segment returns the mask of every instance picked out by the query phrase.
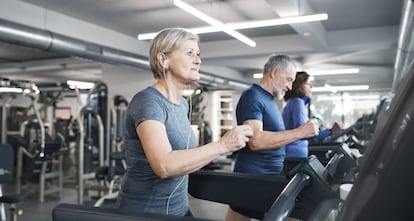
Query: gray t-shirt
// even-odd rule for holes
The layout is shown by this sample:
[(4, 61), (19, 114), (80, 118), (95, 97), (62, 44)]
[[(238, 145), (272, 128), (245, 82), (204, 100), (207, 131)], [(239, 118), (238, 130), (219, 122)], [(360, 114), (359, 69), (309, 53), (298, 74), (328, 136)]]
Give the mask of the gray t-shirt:
[[(126, 125), (125, 142), (125, 154), (127, 167), (125, 175), (121, 186), (121, 190), (117, 200), (116, 207), (129, 210), (164, 214), (185, 215), (189, 208), (187, 192), (188, 192), (188, 175), (164, 179), (159, 178), (152, 170), (146, 157), (140, 140), (136, 133), (136, 129), (139, 124), (146, 120), (157, 120), (165, 125), (168, 138), (173, 150), (187, 149), (196, 147), (195, 135), (192, 130), (188, 117), (189, 108), (188, 103), (183, 97), (179, 106), (168, 100), (158, 91), (152, 87), (149, 87), (136, 94), (128, 106), (125, 125)], [(157, 139), (158, 134), (154, 134), (154, 139)]]

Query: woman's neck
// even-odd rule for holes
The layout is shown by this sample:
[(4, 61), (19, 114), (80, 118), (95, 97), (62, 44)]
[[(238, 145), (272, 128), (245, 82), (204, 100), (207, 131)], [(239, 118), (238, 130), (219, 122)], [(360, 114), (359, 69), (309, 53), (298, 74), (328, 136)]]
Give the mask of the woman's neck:
[(175, 104), (180, 104), (181, 99), (184, 89), (185, 88), (181, 88), (175, 84), (175, 83), (164, 78), (157, 80), (157, 82), (152, 86), (156, 89), (170, 101)]

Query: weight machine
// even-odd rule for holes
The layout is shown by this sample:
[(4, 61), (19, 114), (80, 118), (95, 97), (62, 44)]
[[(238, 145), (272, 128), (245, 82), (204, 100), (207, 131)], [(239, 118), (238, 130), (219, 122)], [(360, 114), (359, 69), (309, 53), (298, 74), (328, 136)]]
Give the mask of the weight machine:
[(107, 188), (107, 193), (98, 199), (94, 205), (95, 207), (99, 207), (103, 204), (105, 200), (115, 199), (118, 195), (119, 188), (122, 176), (124, 174), (126, 167), (126, 163), (124, 159), (123, 143), (124, 143), (123, 137), (125, 128), (124, 125), (126, 115), (126, 111), (128, 104), (126, 98), (120, 95), (117, 95), (113, 97), (111, 105), (111, 135), (112, 143), (110, 157), (110, 165), (102, 167), (96, 172), (96, 179), (104, 181)]
[(107, 123), (107, 86), (101, 82), (96, 82), (93, 88), (89, 90), (85, 105), (80, 110), (77, 119), (79, 134), (77, 161), (78, 200), (78, 204), (83, 204), (84, 198), (85, 190), (94, 189), (100, 191), (103, 189), (102, 183), (98, 184), (95, 179), (96, 175), (95, 170), (108, 164), (109, 152), (108, 143), (108, 136), (105, 136), (109, 130)]
[[(16, 189), (17, 193), (22, 193), (22, 178), (33, 183), (38, 183), (39, 191), (39, 200), (43, 203), (45, 194), (56, 193), (60, 195), (62, 188), (62, 180), (63, 178), (59, 158), (60, 142), (51, 138), (46, 132), (44, 122), (40, 114), (38, 103), (40, 92), (36, 84), (29, 81), (1, 79), (0, 87), (4, 102), (2, 109), (2, 122), (1, 133), (2, 143), (12, 143), (17, 153), (16, 162), (17, 160), (16, 177)], [(12, 108), (10, 104), (18, 95), (30, 98), (30, 106), (27, 108)], [(14, 118), (19, 118), (17, 115), (12, 115), (11, 111), (21, 110), (20, 120)], [(27, 115), (31, 110), (34, 114), (29, 120)], [(57, 185), (49, 187), (45, 184), (55, 182)], [(30, 179), (26, 179), (24, 175), (30, 175)], [(23, 117), (27, 120), (22, 122)]]
[[(23, 122), (20, 126), (19, 135), (12, 137), (16, 142), (18, 147), (17, 156), (16, 186), (18, 194), (22, 192), (22, 183), (23, 179), (28, 182), (39, 182), (39, 198), (40, 202), (44, 202), (44, 195), (56, 193), (60, 196), (63, 188), (62, 157), (60, 150), (61, 144), (60, 140), (53, 139), (46, 132), (44, 121), (40, 115), (38, 104), (39, 94), (40, 92), (34, 83), (26, 81), (15, 81), (14, 83), (17, 88), (22, 88), (23, 94), (31, 99), (31, 108), (35, 114), (35, 118)], [(47, 188), (46, 184), (47, 182), (51, 183), (55, 182), (56, 184)]]

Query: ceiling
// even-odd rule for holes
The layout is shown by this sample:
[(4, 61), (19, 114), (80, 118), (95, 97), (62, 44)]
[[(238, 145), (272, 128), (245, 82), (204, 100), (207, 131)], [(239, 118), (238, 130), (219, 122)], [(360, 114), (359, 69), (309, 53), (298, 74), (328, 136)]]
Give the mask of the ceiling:
[[(294, 58), (299, 68), (305, 70), (337, 69), (344, 68), (360, 68), (359, 74), (315, 76), (315, 86), (322, 86), (328, 84), (333, 86), (369, 84), (371, 90), (390, 91), (392, 86), (398, 39), (404, 0), (295, 0), (184, 0), (189, 4), (208, 15), (224, 23), (233, 23), (319, 13), (328, 13), (328, 20), (324, 21), (239, 30), (238, 31), (256, 42), (256, 47), (251, 47), (222, 32), (206, 34), (200, 34), (200, 44), (202, 63), (202, 71), (208, 75), (230, 79), (243, 83), (250, 83), (255, 81), (252, 77), (253, 73), (260, 72), (267, 56), (273, 53), (284, 53)], [(137, 34), (158, 31), (167, 27), (177, 27), (192, 28), (208, 25), (174, 5), (172, 0), (153, 0), (149, 1), (135, 0), (29, 0), (20, 1), (3, 0), (1, 4), (8, 7), (0, 7), (0, 18), (84, 41), (107, 46), (114, 49), (143, 58), (147, 57), (149, 42), (136, 40)], [(4, 40), (0, 43), (0, 76), (38, 81), (63, 81), (68, 79), (85, 80), (100, 80), (102, 63), (87, 59), (78, 59), (83, 55), (73, 54), (69, 51), (49, 50), (19, 46)]]

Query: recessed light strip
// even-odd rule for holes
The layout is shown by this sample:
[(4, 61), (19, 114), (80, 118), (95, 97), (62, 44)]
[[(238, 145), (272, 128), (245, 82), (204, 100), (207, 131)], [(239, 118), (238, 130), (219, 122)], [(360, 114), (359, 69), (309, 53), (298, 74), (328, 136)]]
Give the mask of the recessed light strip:
[(359, 73), (359, 68), (346, 68), (348, 69), (343, 69), (325, 70), (311, 70), (307, 71), (307, 73), (314, 76), (329, 75), (346, 74), (352, 74)]
[(318, 14), (308, 15), (302, 16), (288, 17), (274, 19), (255, 21), (245, 22), (233, 23), (229, 23), (225, 24), (225, 26), (236, 30), (253, 28), (264, 27), (281, 25), (299, 23), (317, 21), (326, 20), (329, 16), (325, 13), (321, 13), (323, 14)]
[(5, 87), (0, 87), (0, 93), (23, 93), (23, 89), (21, 88)]
[[(324, 70), (311, 70), (305, 71), (310, 75), (314, 76), (331, 75), (348, 74), (352, 74), (359, 73), (359, 68), (350, 68), (346, 69), (342, 69)], [(253, 78), (262, 78), (262, 73), (254, 73), (253, 76)], [(297, 71), (303, 71), (301, 70), (297, 69), (299, 70)]]
[(187, 4), (180, 0), (174, 0), (174, 5), (182, 9), (209, 24), (218, 28), (222, 31), (230, 35), (251, 47), (255, 47), (256, 43), (252, 40), (238, 32), (232, 29), (227, 27), (221, 22), (215, 19)]
[[(234, 30), (238, 30), (254, 28), (273, 26), (289, 24), (298, 23), (326, 20), (329, 16), (325, 13), (317, 14), (301, 16), (287, 17), (274, 19), (254, 21), (248, 22), (230, 23), (222, 24), (226, 27)], [(192, 32), (197, 34), (210, 33), (222, 31), (219, 27), (213, 26), (207, 26), (189, 29), (188, 30)], [(139, 40), (147, 40), (151, 39), (155, 37), (157, 33), (150, 33), (140, 34), (137, 36)]]
[(253, 78), (257, 79), (261, 79), (263, 76), (263, 74), (261, 73), (254, 73), (253, 76)]
[(335, 93), (338, 91), (348, 91), (363, 90), (367, 90), (369, 89), (369, 85), (357, 85), (339, 86), (330, 86), (332, 85), (325, 84), (325, 86), (323, 87), (314, 87), (312, 88), (312, 92), (331, 92)]
[(73, 80), (67, 80), (67, 83), (71, 89), (76, 89), (74, 88), (83, 89), (89, 89), (94, 88), (92, 87), (96, 84), (92, 82), (77, 81)]

